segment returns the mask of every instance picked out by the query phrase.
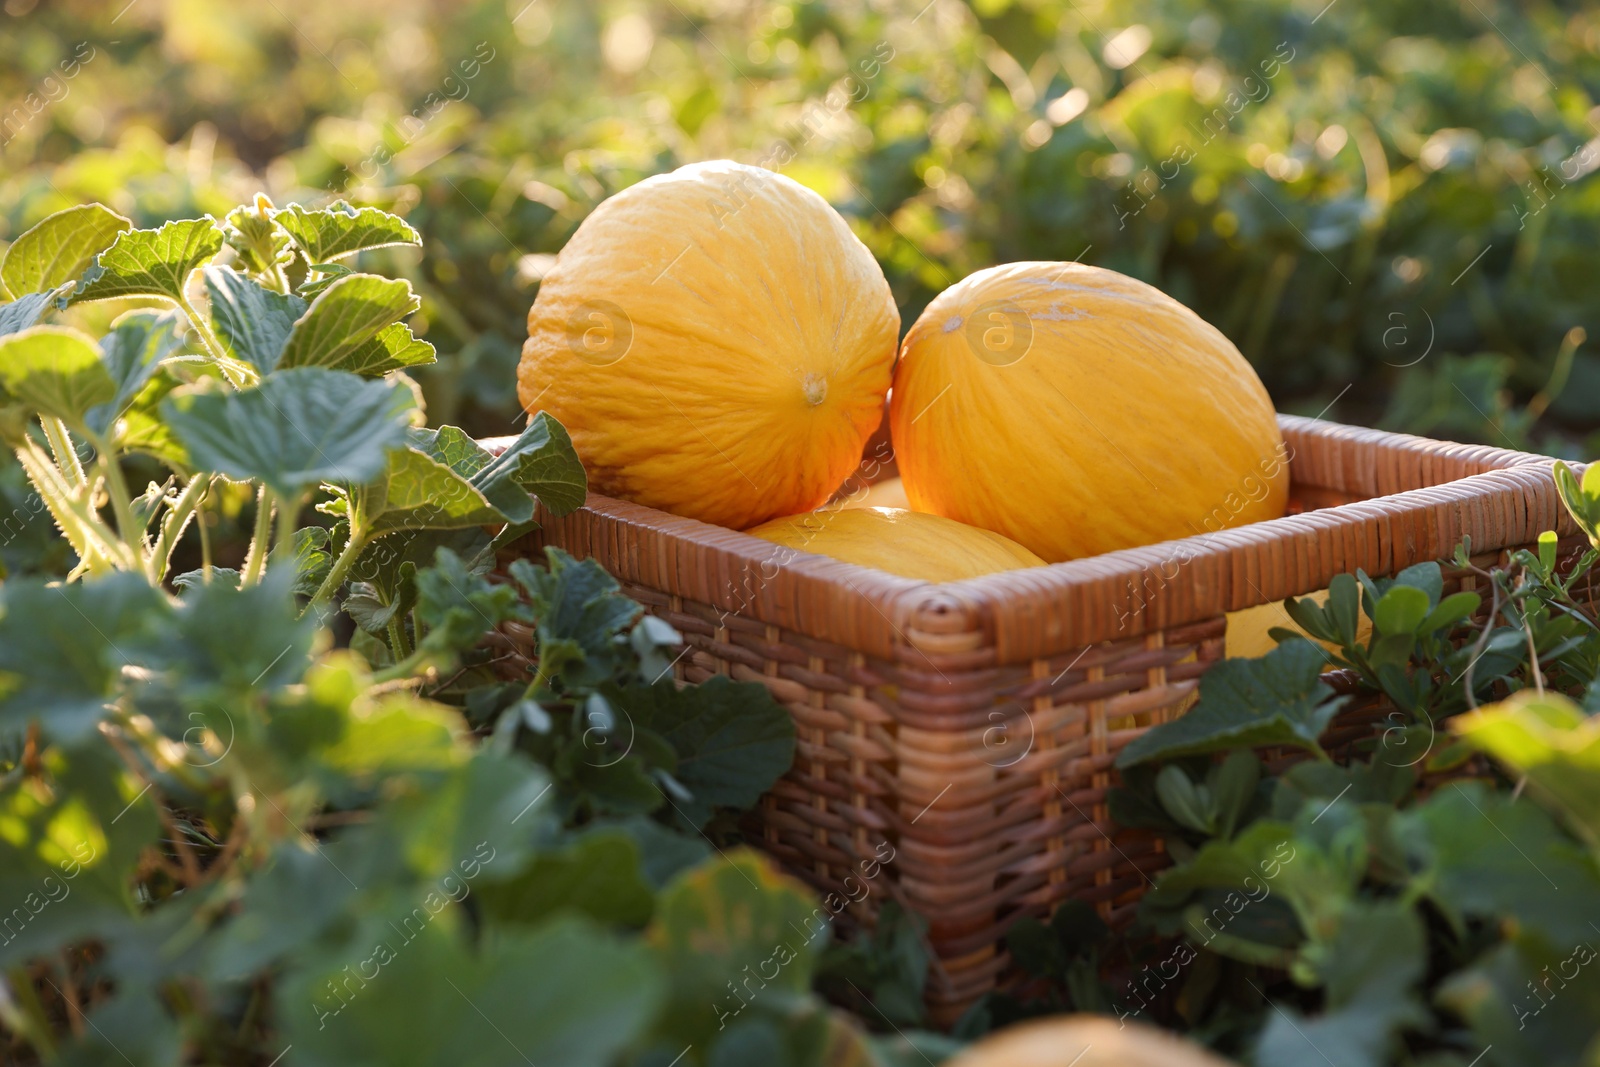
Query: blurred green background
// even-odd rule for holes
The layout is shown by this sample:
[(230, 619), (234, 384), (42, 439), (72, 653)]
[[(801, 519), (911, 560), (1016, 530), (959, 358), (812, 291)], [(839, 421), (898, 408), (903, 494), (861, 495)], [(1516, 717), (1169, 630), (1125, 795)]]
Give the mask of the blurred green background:
[(796, 3), (791, 0), (487, 0), (268, 0), (250, 5), (209, 0), (6, 1), (0, 21), (0, 243), (60, 207), (99, 199), (143, 224), (226, 209), (262, 188), (277, 202), (325, 203), (337, 196), (402, 211), (426, 236), (426, 252), (390, 258), (425, 296), (417, 329), (440, 349), (441, 362), (422, 376), (433, 421), (507, 433), (517, 413), (512, 383), (527, 308), (551, 257), (598, 201), (645, 176), (702, 158), (789, 159), (780, 169), (834, 202), (885, 267), (907, 326), (934, 293), (975, 269), (1012, 259), (1081, 259), (1147, 279), (1186, 302), (1239, 343), (1283, 410), (1578, 457), (1600, 451), (1600, 310), (1600, 194), (1590, 173), (1600, 164), (1600, 8), (1547, 2), (1306, 0), (890, 0)]

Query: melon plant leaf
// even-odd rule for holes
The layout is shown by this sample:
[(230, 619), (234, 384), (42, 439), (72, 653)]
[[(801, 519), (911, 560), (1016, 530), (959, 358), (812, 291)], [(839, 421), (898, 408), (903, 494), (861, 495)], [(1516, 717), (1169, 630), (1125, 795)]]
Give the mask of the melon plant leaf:
[(310, 263), (320, 263), (339, 259), (363, 250), (399, 245), (421, 246), (421, 235), (401, 218), (372, 207), (357, 209), (339, 200), (325, 210), (308, 210), (295, 203), (273, 214), (273, 221), (289, 233)]
[(300, 617), (291, 594), (294, 578), (288, 568), (269, 568), (261, 583), (242, 589), (223, 579), (191, 590), (180, 602), (169, 626), (147, 654), (147, 661), (169, 671), (178, 687), (201, 694), (269, 691), (299, 680), (305, 673), (316, 628), (315, 618)]
[(737, 1014), (742, 1004), (728, 988), (730, 980), (737, 987), (746, 974), (758, 974), (765, 985), (750, 1006), (783, 1015), (807, 995), (817, 958), (830, 939), (827, 916), (806, 887), (781, 873), (751, 850), (738, 847), (680, 874), (658, 897), (655, 917), (644, 934), (664, 972), (672, 976), (668, 1002), (658, 1021), (658, 1030), (679, 1045), (709, 1046), (723, 1027), (719, 1016)]
[(397, 322), (384, 328), (374, 337), (340, 359), (337, 367), (368, 377), (379, 377), (392, 371), (436, 363), (437, 359), (436, 351), (432, 345), (415, 337), (407, 325)]
[(547, 548), (548, 567), (541, 568), (522, 558), (511, 563), (510, 575), (526, 594), (529, 610), (535, 619), (542, 667), (548, 677), (559, 679), (570, 689), (596, 686), (619, 676), (632, 665), (632, 655), (617, 638), (636, 621), (643, 608), (621, 593), (618, 582), (593, 560), (575, 560), (561, 549)]
[(270, 201), (259, 194), (254, 203), (239, 206), (228, 213), (224, 221), (224, 234), (227, 244), (234, 249), (245, 270), (259, 274), (273, 271), (293, 255), (288, 250), (290, 236), (274, 222)]
[(264, 375), (275, 369), (295, 322), (307, 311), (307, 302), (302, 298), (269, 290), (245, 275), (229, 267), (209, 266), (202, 272), (216, 333), (229, 355), (253, 366)]
[(1452, 725), (1471, 745), (1527, 778), (1532, 793), (1564, 815), (1595, 847), (1600, 847), (1600, 718), (1590, 716), (1565, 697), (1553, 692), (1543, 697), (1524, 689), (1506, 700), (1457, 718)]
[(621, 818), (594, 820), (581, 831), (581, 836), (596, 835), (626, 834), (634, 843), (639, 856), (641, 873), (653, 888), (659, 891), (681, 872), (702, 862), (709, 856), (711, 847), (700, 835), (692, 836), (672, 831), (648, 816), (635, 815)]
[(120, 234), (112, 245), (99, 255), (94, 265), (88, 268), (71, 300), (75, 303), (133, 296), (159, 297), (182, 303), (187, 281), (192, 272), (218, 254), (223, 246), (223, 232), (209, 216), (201, 219), (171, 221), (154, 230), (132, 230)]
[(0, 336), (16, 333), (35, 325), (51, 303), (54, 293), (50, 292), (24, 294), (13, 302), (0, 304)]
[(474, 474), (472, 479), (512, 522), (523, 522), (532, 518), (533, 510), (526, 494), (533, 494), (553, 515), (565, 515), (582, 506), (587, 492), (586, 474), (564, 427), (546, 413), (540, 412), (531, 419), (520, 435), (492, 462)]
[(133, 399), (114, 425), (116, 446), (120, 451), (140, 453), (154, 457), (178, 471), (186, 473), (192, 470), (187, 453), (160, 412), (160, 403), (178, 387), (178, 382), (170, 376), (158, 372)]
[[(316, 297), (291, 330), (279, 361), (281, 367), (321, 366), (336, 369), (354, 369), (347, 365), (387, 327), (417, 310), (420, 304), (407, 281), (366, 274), (353, 274), (338, 280)], [(360, 357), (361, 364), (373, 362), (369, 353)]]
[(1320, 753), (1318, 740), (1346, 698), (1336, 696), (1319, 675), (1328, 663), (1325, 652), (1310, 641), (1299, 639), (1286, 642), (1259, 659), (1231, 659), (1215, 665), (1201, 680), (1199, 702), (1181, 718), (1156, 726), (1127, 745), (1117, 759), (1117, 767), (1127, 768), (1147, 761), (1266, 745), (1287, 745)]
[(98, 433), (105, 433), (134, 400), (156, 373), (162, 360), (183, 349), (184, 343), (179, 335), (180, 315), (176, 308), (159, 312), (141, 308), (121, 316), (100, 343), (102, 361), (117, 389), (111, 400), (87, 412), (86, 423)]
[(402, 446), (415, 400), (404, 386), (381, 382), (366, 382), (356, 376), (317, 368), (300, 368), (270, 375), (256, 388), (228, 394), (193, 392), (173, 394), (161, 403), (162, 413), (196, 468), (238, 479), (259, 479), (281, 495), (293, 497), (321, 481), (363, 484), (381, 475), (387, 465), (389, 450)]
[(1596, 1019), (1600, 1019), (1600, 980), (1594, 973), (1596, 937), (1592, 934), (1577, 944), (1553, 945), (1519, 932), (1473, 961), (1473, 965), (1446, 978), (1437, 990), (1438, 1003), (1466, 1022), (1480, 1047), (1492, 1046), (1495, 1065), (1576, 1064), (1592, 1062)]
[(14, 578), (0, 589), (0, 735), (15, 734), (36, 718), (45, 736), (69, 742), (84, 737), (106, 713), (106, 706), (121, 690), (121, 669), (142, 641), (166, 622), (171, 613), (165, 597), (137, 573), (119, 573), (90, 583), (49, 586), (38, 581)]
[(0, 837), (0, 893), (11, 903), (0, 944), (0, 967), (6, 968), (60, 949), (63, 944), (128, 930), (142, 907), (134, 894), (132, 875), (145, 849), (161, 836), (155, 803), (107, 745), (86, 744), (51, 748), (41, 761), (51, 787), (50, 791), (10, 788), (0, 793), (0, 821), (7, 829)]
[(15, 299), (55, 289), (80, 278), (96, 256), (112, 245), (119, 234), (132, 228), (133, 222), (96, 203), (68, 208), (50, 215), (18, 237), (8, 248), (0, 265), (0, 283)]
[[(373, 535), (428, 528), (466, 528), (503, 521), (502, 517), (475, 487), (444, 463), (413, 446), (391, 453), (380, 510), (369, 503), (365, 508), (364, 520)], [(410, 440), (420, 431), (412, 430)]]
[(629, 728), (650, 730), (670, 742), (679, 755), (674, 776), (692, 796), (673, 800), (678, 815), (696, 829), (706, 824), (717, 807), (745, 808), (754, 804), (793, 764), (796, 730), (791, 716), (759, 682), (734, 682), (720, 674), (692, 690), (680, 689), (671, 678), (625, 688), (608, 687), (605, 695), (626, 721), (614, 728), (626, 738)]
[(117, 395), (117, 384), (102, 361), (100, 350), (88, 336), (72, 328), (44, 325), (0, 338), (0, 387), (35, 411), (66, 420), (70, 425), (81, 426), (87, 413), (96, 406), (111, 402)]
[[(474, 952), (451, 924), (438, 918), (411, 935), (391, 931), (381, 944), (381, 976), (347, 999), (334, 996), (350, 960), (328, 953), (319, 967), (302, 964), (286, 975), (284, 1035), (298, 1062), (309, 1067), (346, 1067), (360, 1062), (392, 1067), (500, 1067), (508, 1063), (558, 1064), (564, 1067), (606, 1067), (640, 1035), (661, 1004), (664, 979), (648, 952), (586, 921), (564, 918), (527, 933), (491, 929)], [(354, 959), (371, 960), (378, 946), (362, 942)]]
[(479, 887), (480, 905), (489, 918), (503, 924), (536, 925), (559, 913), (579, 914), (606, 924), (641, 926), (650, 919), (654, 903), (654, 890), (642, 873), (638, 846), (628, 834), (613, 830), (585, 834), (559, 851), (544, 852), (524, 871), (513, 880)]

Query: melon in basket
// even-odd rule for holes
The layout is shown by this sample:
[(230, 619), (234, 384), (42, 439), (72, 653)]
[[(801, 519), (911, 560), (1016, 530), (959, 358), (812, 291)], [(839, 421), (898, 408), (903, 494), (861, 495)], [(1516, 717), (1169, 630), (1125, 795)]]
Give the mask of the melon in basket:
[(1074, 1015), (1053, 1017), (1009, 1027), (977, 1043), (947, 1062), (947, 1067), (1230, 1067), (1229, 1062), (1190, 1042), (1165, 1031), (1137, 1023), (1127, 1023), (1106, 1016)]
[(1000, 535), (937, 516), (893, 508), (833, 508), (774, 520), (747, 531), (752, 535), (792, 549), (820, 554), (909, 578), (933, 582), (950, 582), (1006, 570), (1040, 566), (1045, 562), (1030, 551)]
[(898, 467), (911, 506), (1001, 533), (1053, 562), (1216, 531), (1282, 515), (1288, 500), (1287, 454), (1270, 399), (1254, 371), (1228, 339), (1177, 301), (1150, 286), (1111, 271), (1073, 263), (1022, 262), (979, 271), (934, 298), (907, 334), (894, 375), (890, 424)]
[(567, 429), (597, 491), (717, 524), (739, 528), (821, 506), (859, 463), (864, 443), (880, 423), (899, 331), (899, 315), (880, 266), (839, 215), (819, 195), (775, 172), (725, 161), (696, 164), (645, 180), (601, 203), (568, 241), (537, 293), (518, 375), (519, 400), (527, 411), (546, 410)]

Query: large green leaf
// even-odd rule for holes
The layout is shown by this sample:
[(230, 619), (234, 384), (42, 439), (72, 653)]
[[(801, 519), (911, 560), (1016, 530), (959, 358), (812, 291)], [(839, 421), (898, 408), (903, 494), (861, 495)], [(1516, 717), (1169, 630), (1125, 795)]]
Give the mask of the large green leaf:
[(67, 282), (79, 279), (96, 256), (110, 246), (120, 233), (132, 228), (132, 222), (98, 203), (69, 208), (52, 214), (22, 234), (10, 245), (0, 266), (0, 281), (14, 298), (54, 290)]
[(1479, 1046), (1486, 1051), (1478, 1067), (1525, 1067), (1530, 1064), (1587, 1066), (1595, 1062), (1596, 1020), (1600, 1020), (1600, 966), (1596, 966), (1596, 935), (1576, 944), (1553, 945), (1515, 931), (1510, 938), (1442, 982), (1436, 996), (1442, 1006), (1466, 1021)]
[(1414, 988), (1427, 969), (1427, 941), (1421, 920), (1410, 905), (1392, 902), (1354, 905), (1344, 912), (1316, 959), (1316, 980), (1325, 987), (1327, 1012), (1311, 1019), (1291, 1007), (1276, 1006), (1259, 1039), (1254, 1062), (1263, 1067), (1299, 1067), (1324, 1060), (1349, 1067), (1384, 1067), (1393, 1062), (1392, 1051), (1399, 1045), (1401, 1030), (1425, 1026), (1428, 1020)]
[(96, 743), (67, 747), (52, 746), (42, 750), (39, 762), (46, 778), (39, 782), (12, 781), (0, 794), (0, 898), (8, 902), (0, 930), (0, 968), (53, 954), (76, 942), (127, 928), (141, 909), (130, 878), (143, 852), (159, 835), (155, 804), (108, 746)]
[(384, 328), (373, 338), (342, 357), (338, 364), (340, 368), (369, 377), (379, 377), (392, 371), (435, 363), (437, 359), (436, 351), (430, 343), (417, 339), (406, 324), (397, 322)]
[(333, 958), (316, 970), (300, 969), (289, 975), (280, 1022), (297, 1063), (312, 1067), (502, 1067), (513, 1064), (607, 1067), (640, 1033), (660, 1004), (664, 982), (659, 971), (642, 947), (624, 942), (585, 921), (562, 919), (531, 933), (491, 931), (478, 952), (470, 951), (442, 915), (425, 925), (392, 930), (382, 942), (354, 945), (350, 959)]
[(275, 370), (294, 324), (307, 310), (307, 302), (300, 297), (268, 290), (247, 276), (229, 267), (211, 266), (204, 269), (203, 275), (217, 336), (232, 357), (255, 367), (263, 374)]
[(593, 560), (575, 560), (566, 553), (553, 547), (547, 549), (548, 567), (540, 568), (524, 558), (514, 561), (509, 572), (525, 593), (536, 624), (542, 671), (549, 677), (561, 679), (568, 688), (595, 686), (615, 678), (632, 667), (632, 655), (618, 639), (643, 611), (638, 604), (621, 594), (618, 582)]
[[(454, 529), (476, 527), (503, 521), (504, 517), (467, 478), (456, 472), (445, 462), (415, 447), (409, 447), (391, 452), (389, 466), (378, 490), (365, 494), (364, 505), (367, 528), (376, 534), (427, 529)], [(420, 436), (434, 431), (411, 430), (407, 440), (414, 443)]]
[(29, 721), (38, 720), (46, 736), (65, 739), (82, 738), (106, 714), (106, 705), (121, 691), (121, 669), (140, 646), (171, 614), (165, 598), (138, 574), (118, 574), (84, 583), (49, 586), (35, 580), (11, 579), (0, 588), (0, 735), (19, 732)]
[(791, 716), (759, 682), (739, 683), (718, 675), (698, 686), (680, 689), (672, 679), (621, 689), (607, 689), (607, 699), (637, 727), (651, 730), (668, 740), (679, 753), (675, 777), (690, 793), (690, 798), (674, 800), (678, 812), (697, 827), (707, 822), (716, 807), (748, 808), (791, 767), (795, 749), (795, 727)]
[(0, 304), (0, 336), (16, 333), (34, 325), (50, 305), (54, 296), (52, 292), (26, 294), (12, 302)]
[(291, 330), (279, 361), (281, 367), (319, 366), (347, 370), (371, 364), (374, 357), (363, 349), (374, 343), (384, 330), (415, 311), (420, 305), (408, 282), (366, 274), (353, 274), (339, 279), (318, 295)]
[(174, 393), (161, 404), (162, 412), (197, 468), (239, 479), (260, 479), (282, 495), (297, 497), (304, 489), (323, 481), (362, 484), (384, 472), (388, 451), (403, 444), (414, 399), (403, 385), (365, 381), (353, 375), (316, 368), (300, 368), (270, 374), (258, 387), (235, 393)]
[(91, 409), (114, 400), (118, 393), (117, 383), (102, 362), (100, 351), (88, 336), (75, 329), (45, 325), (0, 338), (0, 387), (38, 412), (63, 419), (80, 426)]
[(473, 480), (513, 522), (522, 522), (532, 517), (532, 507), (516, 505), (516, 490), (535, 496), (555, 515), (565, 515), (581, 506), (585, 500), (587, 487), (585, 471), (564, 427), (546, 413), (540, 412), (531, 419), (521, 434), (490, 464), (474, 475)]
[(115, 396), (108, 402), (89, 410), (85, 421), (95, 432), (104, 433), (112, 426), (156, 373), (161, 361), (181, 350), (184, 343), (179, 334), (181, 319), (177, 308), (161, 312), (139, 309), (121, 316), (100, 343), (102, 362), (116, 387)]
[(308, 210), (295, 203), (273, 214), (273, 221), (289, 233), (311, 263), (330, 262), (363, 250), (398, 245), (421, 246), (421, 235), (401, 218), (372, 207), (356, 209), (343, 201), (338, 201), (325, 210)]
[(1339, 697), (1319, 678), (1328, 661), (1320, 647), (1306, 640), (1292, 640), (1256, 660), (1230, 659), (1216, 665), (1202, 678), (1198, 704), (1178, 719), (1154, 727), (1124, 747), (1116, 765), (1126, 768), (1148, 761), (1255, 746), (1286, 745), (1317, 751), (1320, 736), (1346, 698)]
[(678, 1043), (708, 1047), (726, 1025), (725, 1018), (739, 1016), (746, 1004), (781, 1017), (804, 1004), (816, 960), (829, 939), (829, 915), (803, 885), (782, 874), (754, 852), (742, 848), (713, 857), (679, 876), (661, 893), (646, 938), (672, 982), (657, 1028)]
[(1561, 813), (1596, 847), (1600, 849), (1600, 717), (1591, 717), (1566, 698), (1554, 692), (1544, 697), (1525, 689), (1505, 701), (1455, 719), (1452, 726), (1474, 746), (1486, 752), (1518, 774), (1526, 776), (1534, 793)]
[(559, 913), (579, 914), (610, 925), (641, 926), (650, 919), (655, 897), (651, 884), (644, 879), (638, 847), (628, 834), (614, 831), (588, 834), (559, 851), (543, 853), (523, 874), (508, 882), (484, 885), (478, 890), (484, 912), (498, 923), (538, 924)]
[(1445, 786), (1419, 806), (1396, 817), (1397, 828), (1414, 869), (1425, 873), (1429, 895), (1458, 929), (1465, 929), (1469, 919), (1512, 920), (1522, 929), (1536, 931), (1550, 943), (1570, 945), (1593, 937), (1594, 903), (1600, 900), (1600, 871), (1593, 856), (1564, 832), (1549, 814), (1525, 798), (1513, 802), (1507, 794), (1485, 789), (1482, 783), (1470, 782)]
[(213, 219), (207, 218), (167, 222), (157, 230), (133, 230), (122, 233), (85, 273), (71, 301), (80, 302), (135, 296), (159, 297), (178, 302), (184, 301), (186, 283), (193, 271), (214, 257), (223, 247), (223, 235)]

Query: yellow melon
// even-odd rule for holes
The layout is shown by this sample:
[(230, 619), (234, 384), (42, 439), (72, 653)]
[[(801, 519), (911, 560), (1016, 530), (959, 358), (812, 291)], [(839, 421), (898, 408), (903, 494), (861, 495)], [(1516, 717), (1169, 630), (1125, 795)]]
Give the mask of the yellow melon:
[(1229, 1062), (1193, 1043), (1154, 1027), (1109, 1017), (1084, 1014), (1049, 1017), (1005, 1028), (973, 1045), (948, 1061), (946, 1067), (1229, 1067)]
[(1025, 548), (997, 534), (937, 516), (893, 508), (833, 508), (774, 520), (746, 531), (753, 536), (799, 551), (810, 552), (906, 577), (932, 582), (951, 582), (995, 572), (1044, 565), (1044, 561)]
[(893, 364), (900, 320), (882, 270), (840, 216), (817, 194), (769, 170), (716, 160), (645, 180), (605, 201), (577, 229), (542, 282), (532, 309), (518, 377), (519, 397), (526, 411), (546, 410), (566, 427), (597, 491), (736, 529), (822, 505), (859, 463), (864, 442), (879, 424)]
[(1030, 262), (995, 267), (973, 274), (934, 299), (908, 332), (894, 376), (890, 423), (898, 466), (911, 506), (999, 532), (1053, 562), (1210, 532), (1283, 515), (1287, 504), (1288, 456), (1268, 394), (1249, 364), (1223, 335), (1184, 306), (1152, 287), (1111, 271), (1079, 264)]

